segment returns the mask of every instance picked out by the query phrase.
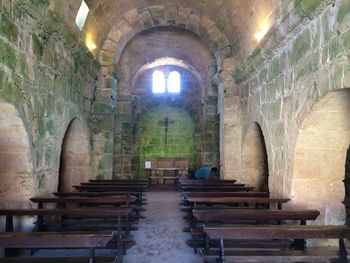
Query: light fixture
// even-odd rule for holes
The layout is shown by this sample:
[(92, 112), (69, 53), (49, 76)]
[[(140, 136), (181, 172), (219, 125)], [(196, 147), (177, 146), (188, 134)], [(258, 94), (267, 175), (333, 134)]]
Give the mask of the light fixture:
[(259, 22), (259, 23), (257, 32), (254, 35), (255, 40), (258, 42), (260, 42), (266, 34), (268, 31), (270, 26), (269, 25), (268, 19), (264, 19)]
[(96, 49), (96, 44), (95, 44), (91, 33), (89, 33), (86, 35), (85, 42), (85, 43), (87, 47), (90, 51), (94, 51), (92, 50)]

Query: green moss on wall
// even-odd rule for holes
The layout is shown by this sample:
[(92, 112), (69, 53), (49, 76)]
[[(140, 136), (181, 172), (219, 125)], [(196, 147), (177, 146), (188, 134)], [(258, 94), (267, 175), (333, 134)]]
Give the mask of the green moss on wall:
[[(189, 162), (189, 167), (192, 168), (196, 167), (196, 152), (195, 129), (195, 123), (188, 113), (188, 112), (182, 109), (170, 107), (166, 105), (161, 105), (149, 111), (141, 121), (138, 128), (141, 134), (140, 136), (139, 151), (140, 169), (143, 169), (145, 161), (155, 157), (172, 157), (187, 158)], [(165, 127), (159, 124), (159, 121), (167, 117), (174, 121), (174, 123), (170, 124), (168, 130), (167, 142), (165, 145)]]
[(301, 16), (302, 17), (306, 17), (311, 18), (312, 13), (318, 8), (323, 1), (324, 0), (294, 0), (294, 6), (297, 14)]
[(18, 33), (18, 29), (16, 25), (6, 16), (5, 15), (1, 15), (0, 19), (0, 34), (4, 35), (6, 37), (10, 40), (14, 42), (17, 41)]

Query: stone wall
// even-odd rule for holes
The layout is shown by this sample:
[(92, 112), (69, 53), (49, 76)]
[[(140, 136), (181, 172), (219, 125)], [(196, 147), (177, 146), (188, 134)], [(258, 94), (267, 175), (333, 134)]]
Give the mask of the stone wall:
[[(185, 109), (171, 107), (168, 105), (160, 105), (150, 110), (137, 125), (139, 131), (137, 136), (139, 153), (137, 157), (139, 158), (139, 174), (142, 175), (144, 174), (145, 161), (148, 161), (153, 158), (164, 157), (173, 157), (184, 158), (188, 160), (189, 169), (195, 169), (198, 167), (197, 152), (198, 143), (195, 137), (195, 128), (196, 126), (194, 121)], [(163, 120), (167, 117), (173, 122), (168, 126), (167, 135), (165, 134), (165, 125), (160, 125), (159, 121)]]
[[(290, 11), (284, 19), (280, 20), (268, 34), (260, 45), (244, 63), (238, 66), (234, 76), (239, 85), (241, 118), (243, 138), (251, 122), (256, 121), (261, 126), (265, 139), (268, 157), (269, 175), (269, 188), (272, 195), (292, 197), (293, 172), (296, 142), (303, 123), (311, 113), (313, 106), (331, 91), (350, 87), (349, 55), (350, 51), (349, 39), (350, 33), (350, 6), (349, 1), (295, 1), (290, 3), (289, 7)], [(348, 121), (341, 113), (339, 117), (344, 119), (344, 125), (348, 125)], [(331, 222), (334, 215), (329, 214), (326, 220)], [(238, 137), (235, 143), (240, 146), (242, 139)], [(330, 179), (334, 174), (328, 174)], [(343, 213), (338, 209), (336, 213)], [(307, 158), (303, 160), (307, 162)]]
[[(71, 13), (70, 4), (64, 5), (46, 0), (30, 1), (0, 0), (0, 101), (14, 106), (23, 124), (28, 140), (28, 160), (30, 169), (27, 175), (19, 173), (13, 175), (13, 182), (21, 181), (16, 192), (26, 191), (21, 187), (27, 182), (31, 184), (30, 194), (25, 194), (26, 198), (30, 195), (49, 193), (57, 190), (59, 173), (59, 167), (62, 141), (68, 126), (72, 119), (77, 118), (87, 127), (88, 142), (91, 147), (93, 124), (90, 120), (90, 116), (96, 79), (99, 75), (99, 66), (94, 57), (85, 47), (80, 34), (74, 23), (75, 14)], [(11, 151), (9, 144), (7, 149)], [(17, 148), (14, 143), (13, 149)], [(1, 195), (7, 193), (3, 191)], [(6, 171), (2, 170), (1, 174)]]

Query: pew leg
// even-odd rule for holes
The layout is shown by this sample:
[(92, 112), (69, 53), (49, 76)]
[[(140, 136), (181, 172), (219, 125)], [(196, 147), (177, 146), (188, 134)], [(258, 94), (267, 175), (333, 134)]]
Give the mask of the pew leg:
[(306, 244), (305, 240), (303, 239), (294, 239), (294, 249), (297, 250), (305, 250)]
[(95, 249), (94, 248), (90, 248), (89, 251), (90, 256), (89, 257), (89, 263), (94, 263), (95, 261)]
[(347, 250), (345, 246), (345, 243), (343, 238), (340, 238), (339, 241), (339, 254), (337, 263), (347, 263), (349, 262), (347, 258), (348, 255)]
[(220, 247), (219, 254), (219, 258), (218, 262), (220, 263), (224, 263), (224, 243), (223, 239), (220, 239)]

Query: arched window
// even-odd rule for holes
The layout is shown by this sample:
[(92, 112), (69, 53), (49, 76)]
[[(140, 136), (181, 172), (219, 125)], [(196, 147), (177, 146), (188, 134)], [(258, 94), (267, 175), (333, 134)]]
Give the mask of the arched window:
[(167, 82), (167, 91), (170, 93), (180, 93), (181, 86), (180, 83), (180, 76), (179, 72), (175, 71), (173, 71), (169, 74)]
[(165, 78), (164, 74), (160, 71), (156, 70), (155, 72), (154, 70), (153, 77), (152, 92), (155, 94), (165, 93)]
[(79, 28), (81, 31), (84, 26), (87, 16), (89, 12), (89, 8), (85, 2), (84, 0), (83, 0), (77, 14), (75, 22), (78, 28)]

